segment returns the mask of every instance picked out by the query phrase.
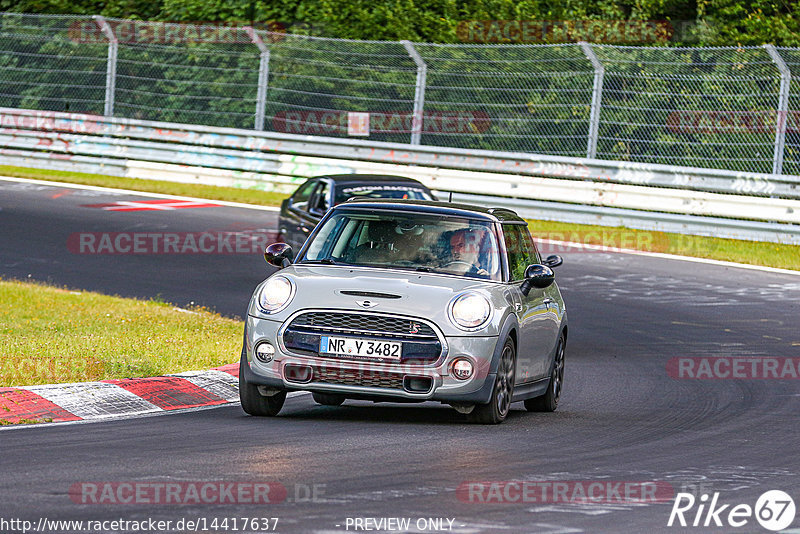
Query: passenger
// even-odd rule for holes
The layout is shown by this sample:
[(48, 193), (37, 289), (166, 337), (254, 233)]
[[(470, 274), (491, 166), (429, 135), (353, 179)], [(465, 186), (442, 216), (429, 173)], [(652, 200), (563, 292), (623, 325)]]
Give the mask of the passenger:
[(396, 261), (412, 264), (423, 264), (433, 259), (425, 256), (425, 238), (423, 226), (404, 221), (398, 221), (395, 230), (396, 235), (394, 244), (397, 254)]
[(395, 247), (396, 234), (394, 230), (395, 224), (390, 221), (370, 221), (367, 227), (367, 240), (356, 248), (350, 261), (354, 263), (379, 264), (383, 264), (390, 263), (396, 257), (397, 251)]

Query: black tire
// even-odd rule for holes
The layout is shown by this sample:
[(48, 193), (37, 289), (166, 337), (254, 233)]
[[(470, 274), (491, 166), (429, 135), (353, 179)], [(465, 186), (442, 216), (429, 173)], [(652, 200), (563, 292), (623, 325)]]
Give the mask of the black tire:
[(312, 392), (312, 397), (316, 403), (325, 406), (339, 406), (347, 399), (341, 395), (335, 394), (316, 392)]
[[(239, 377), (239, 394), (242, 408), (248, 414), (254, 416), (275, 416), (279, 413), (283, 406), (288, 392), (284, 391), (269, 397), (261, 395), (256, 385), (247, 383), (244, 379), (242, 370), (240, 368)], [(242, 365), (248, 365), (245, 361)]]
[(476, 405), (471, 413), (466, 416), (471, 423), (485, 424), (499, 424), (505, 420), (510, 410), (515, 379), (516, 351), (513, 341), (509, 337), (505, 342), (501, 353), (494, 385), (490, 402), (485, 404)]
[(566, 338), (563, 332), (560, 335), (551, 371), (549, 384), (546, 393), (538, 397), (525, 400), (525, 407), (528, 411), (537, 412), (552, 412), (557, 409), (563, 385), (564, 375)]

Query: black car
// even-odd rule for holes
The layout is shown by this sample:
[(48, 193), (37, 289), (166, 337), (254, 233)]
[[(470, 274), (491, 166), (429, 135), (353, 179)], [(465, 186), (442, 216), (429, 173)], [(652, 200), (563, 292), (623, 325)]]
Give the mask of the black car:
[(319, 176), (311, 178), (298, 188), (293, 195), (282, 203), (279, 219), (279, 239), (297, 248), (302, 244), (329, 208), (353, 198), (376, 198), (422, 200), (437, 200), (432, 192), (419, 181), (406, 177), (386, 175), (349, 174)]

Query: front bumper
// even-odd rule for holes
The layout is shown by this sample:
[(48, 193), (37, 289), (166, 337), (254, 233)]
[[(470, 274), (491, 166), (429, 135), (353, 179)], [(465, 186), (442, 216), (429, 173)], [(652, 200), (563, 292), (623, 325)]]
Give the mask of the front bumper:
[[(246, 382), (261, 385), (275, 389), (327, 392), (362, 398), (409, 400), (423, 401), (430, 400), (452, 403), (487, 403), (490, 398), (495, 376), (491, 366), (499, 337), (457, 336), (445, 337), (446, 349), (443, 357), (431, 364), (378, 363), (294, 354), (285, 349), (278, 338), (282, 322), (248, 316), (246, 323), (245, 345), (241, 365), (241, 371)], [(450, 374), (451, 361), (461, 356), (472, 360), (475, 371), (469, 380), (458, 380)], [(253, 357), (253, 348), (265, 340), (275, 348), (275, 355), (270, 363), (264, 363)]]

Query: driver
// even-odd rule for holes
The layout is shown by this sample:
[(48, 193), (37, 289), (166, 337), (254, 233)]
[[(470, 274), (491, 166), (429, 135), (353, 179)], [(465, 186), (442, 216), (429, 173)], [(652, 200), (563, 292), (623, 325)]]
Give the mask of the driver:
[(480, 253), (480, 246), (485, 236), (485, 231), (481, 229), (475, 229), (463, 228), (454, 232), (450, 238), (450, 259), (447, 266), (458, 270), (460, 274), (468, 274), (489, 275), (488, 271), (481, 267), (479, 259)]

